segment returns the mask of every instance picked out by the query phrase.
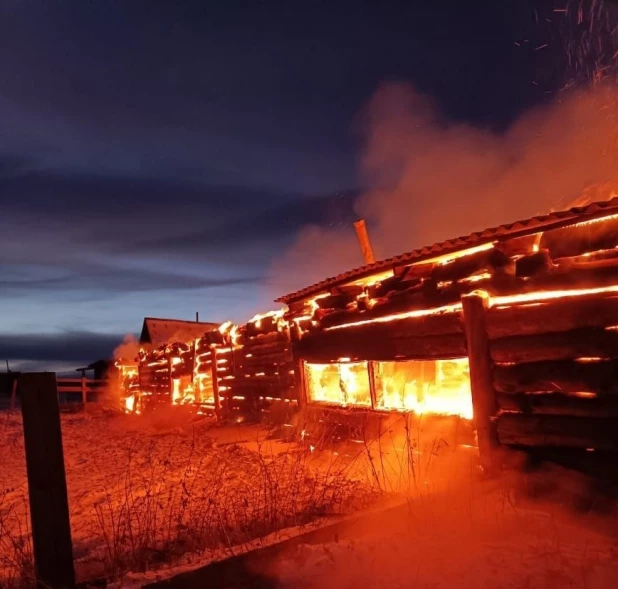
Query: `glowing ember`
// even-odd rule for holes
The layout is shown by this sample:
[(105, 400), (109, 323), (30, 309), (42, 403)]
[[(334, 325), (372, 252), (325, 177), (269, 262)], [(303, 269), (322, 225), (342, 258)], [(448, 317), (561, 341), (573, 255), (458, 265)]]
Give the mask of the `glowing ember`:
[(502, 296), (490, 298), (490, 306), (500, 307), (507, 306), (514, 304), (550, 300), (558, 298), (572, 297), (608, 293), (618, 293), (618, 285), (611, 285), (606, 287), (589, 288), (579, 289), (538, 291), (522, 294)]
[(402, 319), (449, 313), (460, 312), (462, 308), (461, 302), (449, 305), (428, 309), (423, 309), (405, 312), (397, 313), (381, 317), (370, 319), (357, 321), (344, 324), (327, 327), (323, 330), (327, 331), (346, 328), (374, 323), (384, 323)]
[(448, 254), (446, 254), (432, 258), (423, 260), (422, 262), (418, 262), (418, 264), (437, 263), (441, 265), (447, 264), (459, 258), (489, 250), (494, 247), (494, 243), (490, 242)]

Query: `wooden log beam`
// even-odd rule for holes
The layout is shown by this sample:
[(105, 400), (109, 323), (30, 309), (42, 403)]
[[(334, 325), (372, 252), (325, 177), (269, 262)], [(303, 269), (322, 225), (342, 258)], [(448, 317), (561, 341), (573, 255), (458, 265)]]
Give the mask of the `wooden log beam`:
[(515, 263), (515, 275), (518, 277), (529, 277), (541, 273), (550, 271), (553, 265), (550, 255), (548, 250), (544, 249), (537, 252), (531, 253), (520, 258)]
[(404, 295), (409, 295), (421, 291), (423, 282), (421, 279), (415, 279), (405, 280), (399, 276), (393, 276), (395, 277), (388, 278), (378, 283), (367, 288), (368, 297), (372, 299), (377, 299), (391, 295), (395, 293), (400, 293)]
[(255, 356), (262, 355), (271, 355), (269, 354), (284, 352), (290, 345), (290, 341), (286, 338), (282, 338), (278, 340), (265, 343), (256, 343), (243, 346), (242, 351), (243, 355), (250, 354)]
[(492, 248), (492, 249), (483, 251), (458, 258), (445, 264), (438, 264), (433, 268), (431, 276), (436, 282), (451, 281), (456, 281), (474, 274), (486, 271), (493, 273), (497, 269), (502, 268), (507, 265), (510, 261), (509, 257), (500, 251)]
[(331, 363), (342, 357), (358, 360), (386, 361), (412, 359), (424, 360), (466, 357), (466, 343), (463, 333), (428, 335), (420, 337), (401, 337), (395, 332), (389, 332), (387, 328), (376, 329), (371, 326), (361, 328), (354, 328), (315, 333), (304, 337), (294, 345), (294, 356), (315, 363)]
[(316, 301), (317, 306), (321, 309), (345, 309), (347, 305), (348, 305), (356, 300), (355, 296), (348, 294), (339, 293), (337, 294), (331, 294), (327, 296), (321, 298)]
[(593, 262), (618, 259), (618, 249), (612, 247), (611, 249), (594, 251), (585, 254), (568, 257), (558, 258), (554, 259), (554, 263), (558, 265), (567, 264), (578, 264), (582, 263), (587, 264)]
[(502, 414), (496, 418), (496, 425), (499, 439), (501, 443), (509, 445), (535, 447), (544, 446), (574, 448), (592, 448), (602, 450), (618, 450), (618, 418), (587, 418), (571, 416), (541, 415), (534, 415), (530, 416), (513, 414)]
[(26, 373), (20, 376), (19, 385), (23, 423), (30, 509), (36, 578), (38, 588), (69, 589), (75, 587), (75, 581), (68, 501), (59, 407), (55, 373)]
[(537, 361), (573, 359), (583, 357), (618, 358), (618, 331), (599, 328), (581, 328), (566, 332), (548, 333), (536, 335), (513, 336), (494, 340), (491, 344), (490, 350), (492, 359), (499, 363), (525, 363)]
[(504, 241), (498, 242), (493, 246), (511, 259), (514, 256), (526, 255), (533, 252), (535, 246), (538, 242), (540, 238), (540, 234), (537, 233), (514, 238), (510, 237)]
[(605, 220), (577, 226), (573, 225), (546, 231), (542, 235), (539, 245), (541, 249), (546, 248), (551, 252), (552, 258), (570, 257), (588, 252), (613, 248), (618, 244), (618, 218), (609, 217)]
[(245, 335), (238, 337), (237, 342), (238, 345), (247, 346), (260, 345), (277, 342), (285, 341), (289, 338), (285, 332), (276, 331), (272, 331), (268, 333), (265, 333), (249, 337)]
[(488, 310), (487, 325), (489, 337), (494, 339), (516, 335), (528, 335), (567, 331), (587, 327), (602, 327), (618, 325), (618, 296), (609, 294), (601, 295), (572, 296), (540, 302), (534, 302), (509, 306), (495, 306)]
[(582, 397), (557, 393), (537, 394), (501, 394), (497, 395), (498, 406), (503, 411), (514, 411), (529, 415), (563, 415), (599, 418), (618, 418), (618, 396), (592, 397)]
[(618, 360), (613, 360), (597, 362), (580, 362), (569, 360), (549, 361), (536, 362), (507, 366), (495, 366), (493, 372), (493, 381), (495, 389), (499, 392), (508, 393), (549, 392), (576, 393), (581, 392), (593, 392), (600, 395), (609, 394), (618, 394)]
[(492, 418), (496, 415), (497, 405), (495, 393), (492, 383), (492, 363), (489, 352), (489, 341), (486, 325), (486, 316), (488, 300), (478, 295), (470, 295), (462, 298), (465, 331), (469, 361), (470, 382), (474, 415), (474, 422), (477, 432), (480, 459), (483, 467), (489, 470), (494, 467), (495, 451), (498, 445), (498, 439)]
[[(368, 321), (383, 318), (387, 318), (392, 315), (423, 311), (434, 308), (438, 308), (459, 303), (459, 293), (449, 292), (443, 295), (439, 293), (429, 298), (421, 292), (409, 297), (395, 297), (373, 307), (365, 311), (358, 310), (354, 311), (342, 311), (332, 313), (320, 320), (320, 327), (325, 329), (333, 326), (351, 323)], [(424, 315), (425, 318), (431, 315)]]

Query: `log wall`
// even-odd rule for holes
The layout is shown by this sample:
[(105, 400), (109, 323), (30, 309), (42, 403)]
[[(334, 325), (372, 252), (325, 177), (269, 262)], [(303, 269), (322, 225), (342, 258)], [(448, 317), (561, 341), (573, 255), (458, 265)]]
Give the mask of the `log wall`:
[[(605, 450), (618, 450), (615, 422), (618, 417), (618, 328), (618, 285), (618, 218), (608, 214), (605, 219), (588, 220), (514, 238), (506, 236), (470, 252), (393, 268), (393, 276), (372, 284), (336, 286), (311, 301), (292, 302), (289, 313), (294, 357), (298, 362), (331, 363), (341, 358), (359, 361), (428, 360), (469, 357), (473, 403), (479, 436), (482, 429), (488, 452), (498, 444), (528, 447), (554, 447)], [(484, 292), (485, 305), (465, 303), (477, 291)]]
[(201, 413), (214, 414), (223, 418), (231, 416), (258, 417), (273, 410), (275, 406), (290, 407), (298, 405), (289, 332), (286, 326), (273, 317), (267, 316), (262, 320), (250, 322), (242, 326), (230, 326), (222, 334), (218, 331), (210, 332), (192, 342), (169, 343), (154, 350), (141, 353), (139, 365), (139, 385), (143, 409), (174, 404), (194, 404)]
[(503, 307), (496, 305), (487, 312), (487, 329), (490, 340), (490, 355), (493, 363), (492, 380), (498, 407), (494, 420), (499, 440), (505, 444), (520, 446), (544, 446), (612, 450), (618, 450), (618, 437), (615, 426), (618, 413), (618, 332), (611, 328), (618, 324), (618, 294), (609, 293), (549, 300), (532, 306), (525, 304)]

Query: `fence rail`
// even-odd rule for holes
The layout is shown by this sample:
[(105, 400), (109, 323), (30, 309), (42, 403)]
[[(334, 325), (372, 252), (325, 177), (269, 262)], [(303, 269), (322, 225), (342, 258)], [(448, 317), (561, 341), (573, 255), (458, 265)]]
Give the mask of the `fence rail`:
[(96, 401), (99, 393), (102, 391), (105, 385), (105, 381), (83, 378), (56, 378), (57, 388), (60, 403), (68, 403), (77, 401), (81, 396), (81, 403)]
[[(106, 381), (84, 378), (68, 378), (56, 377), (58, 400), (61, 405), (94, 402), (98, 401), (99, 396), (106, 386)], [(18, 375), (16, 375), (9, 387), (7, 396), (0, 395), (0, 410), (13, 410), (20, 406), (20, 396)]]

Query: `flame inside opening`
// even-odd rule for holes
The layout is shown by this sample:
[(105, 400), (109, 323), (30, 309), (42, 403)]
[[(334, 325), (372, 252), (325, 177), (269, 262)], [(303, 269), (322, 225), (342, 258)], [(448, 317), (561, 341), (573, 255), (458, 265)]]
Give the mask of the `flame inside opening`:
[[(345, 407), (371, 407), (378, 410), (412, 412), (419, 414), (434, 414), (459, 416), (471, 420), (473, 414), (468, 362), (467, 357), (453, 360), (372, 362), (372, 371), (369, 370), (369, 362), (340, 362), (328, 364), (305, 363), (304, 367), (307, 397), (309, 402), (325, 403)], [(372, 400), (372, 387), (376, 398)]]

